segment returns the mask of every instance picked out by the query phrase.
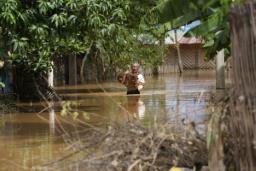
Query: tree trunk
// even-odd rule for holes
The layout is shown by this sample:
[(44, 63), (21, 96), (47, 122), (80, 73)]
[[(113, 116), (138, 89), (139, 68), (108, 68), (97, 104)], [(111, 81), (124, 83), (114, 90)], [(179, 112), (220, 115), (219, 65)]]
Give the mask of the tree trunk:
[(22, 101), (36, 101), (44, 99), (45, 100), (49, 100), (54, 98), (53, 91), (49, 86), (48, 81), (48, 73), (37, 73), (29, 71), (25, 71), (22, 66), (18, 66), (20, 67), (15, 67), (14, 72), (14, 78), (13, 83), (14, 81), (14, 91), (16, 94), (18, 99)]
[(77, 83), (77, 62), (76, 55), (72, 56), (67, 57), (69, 58), (68, 62), (69, 60), (69, 85), (76, 85)]
[(80, 72), (80, 79), (81, 83), (84, 83), (85, 81), (84, 75), (84, 71), (85, 63), (88, 57), (88, 55), (89, 55), (94, 44), (94, 42), (91, 42), (91, 43), (82, 61)]
[(152, 74), (155, 76), (159, 75), (158, 65), (157, 67), (157, 65), (153, 67)]

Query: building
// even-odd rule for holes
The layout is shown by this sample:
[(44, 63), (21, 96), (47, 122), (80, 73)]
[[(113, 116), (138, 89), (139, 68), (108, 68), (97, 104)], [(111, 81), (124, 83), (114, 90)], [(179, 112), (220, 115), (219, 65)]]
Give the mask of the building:
[[(182, 62), (184, 70), (197, 69), (213, 69), (215, 68), (215, 64), (213, 60), (207, 61), (205, 58), (205, 52), (203, 48), (203, 43), (201, 39), (193, 37), (189, 38), (185, 37), (181, 37), (178, 41), (180, 46), (180, 50)], [(168, 49), (162, 66), (159, 67), (159, 73), (177, 72), (178, 70), (178, 58), (176, 44), (172, 42), (171, 42), (166, 41), (166, 45)]]

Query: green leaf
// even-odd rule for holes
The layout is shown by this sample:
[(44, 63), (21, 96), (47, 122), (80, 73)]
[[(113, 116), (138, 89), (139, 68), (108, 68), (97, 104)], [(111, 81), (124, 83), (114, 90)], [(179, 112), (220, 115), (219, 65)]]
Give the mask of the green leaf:
[(205, 44), (203, 46), (204, 48), (209, 47), (214, 45), (214, 40), (212, 39), (210, 40), (205, 42)]
[(0, 82), (0, 88), (5, 88), (5, 84), (2, 82)]

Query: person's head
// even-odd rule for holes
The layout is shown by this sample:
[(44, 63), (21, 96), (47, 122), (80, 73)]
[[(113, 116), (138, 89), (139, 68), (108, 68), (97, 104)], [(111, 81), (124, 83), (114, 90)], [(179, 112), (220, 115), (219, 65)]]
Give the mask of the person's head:
[(139, 72), (140, 65), (137, 63), (135, 63), (131, 65), (131, 70), (133, 74), (134, 72), (134, 74)]
[(145, 63), (145, 62), (142, 58), (139, 62), (140, 65), (144, 65)]

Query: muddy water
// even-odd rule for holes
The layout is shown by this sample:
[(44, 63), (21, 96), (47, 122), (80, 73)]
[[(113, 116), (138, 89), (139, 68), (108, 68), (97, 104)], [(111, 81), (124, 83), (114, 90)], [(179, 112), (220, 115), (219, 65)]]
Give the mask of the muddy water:
[[(0, 170), (32, 170), (33, 166), (36, 170), (40, 170), (40, 167), (52, 161), (56, 160), (73, 151), (71, 144), (75, 142), (79, 142), (79, 137), (69, 142), (67, 137), (70, 133), (75, 132), (84, 131), (84, 122), (86, 122), (86, 127), (103, 128), (111, 124), (120, 124), (130, 120), (139, 120), (143, 123), (148, 125), (164, 121), (172, 122), (173, 124), (182, 125), (184, 120), (194, 121), (197, 125), (197, 129), (201, 132), (204, 128), (204, 124), (210, 114), (210, 110), (207, 107), (210, 97), (210, 91), (214, 91), (215, 87), (215, 78), (213, 72), (187, 72), (181, 77), (177, 77), (176, 75), (160, 76), (156, 78), (152, 77), (146, 77), (146, 84), (140, 96), (126, 96), (125, 88), (116, 82), (110, 82), (102, 84), (96, 84), (73, 86), (58, 87), (56, 88), (59, 93), (65, 100), (61, 102), (49, 103), (17, 103), (17, 112), (0, 116)], [(69, 102), (72, 106), (71, 115), (61, 116), (62, 105)]]

